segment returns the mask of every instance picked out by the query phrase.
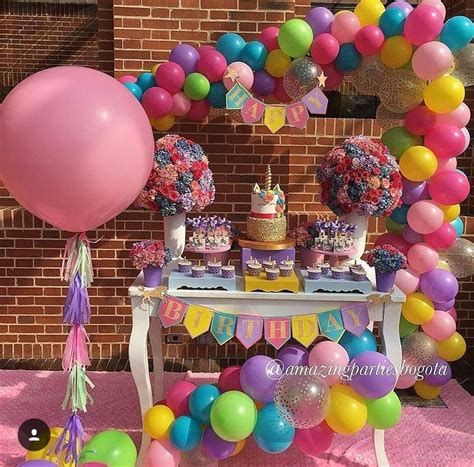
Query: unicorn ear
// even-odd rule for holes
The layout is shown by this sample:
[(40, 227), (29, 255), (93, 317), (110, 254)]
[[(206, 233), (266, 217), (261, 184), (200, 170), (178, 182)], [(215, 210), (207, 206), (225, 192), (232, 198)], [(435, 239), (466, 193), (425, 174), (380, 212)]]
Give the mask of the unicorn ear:
[(273, 191), (273, 192), (278, 193), (282, 192), (281, 191), (281, 189), (279, 185), (280, 184), (278, 184), (274, 186)]
[(259, 193), (261, 190), (258, 184), (256, 182), (253, 189), (254, 194), (255, 193)]

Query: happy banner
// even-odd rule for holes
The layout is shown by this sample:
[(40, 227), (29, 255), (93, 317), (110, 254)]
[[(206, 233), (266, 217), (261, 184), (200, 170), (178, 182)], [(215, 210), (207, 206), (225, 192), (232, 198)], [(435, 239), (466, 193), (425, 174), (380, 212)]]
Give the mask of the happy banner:
[(164, 295), (158, 306), (158, 315), (165, 328), (182, 322), (190, 336), (195, 338), (209, 331), (221, 346), (234, 337), (247, 349), (257, 343), (262, 337), (278, 350), (292, 337), (304, 346), (309, 347), (320, 334), (333, 341), (337, 342), (346, 331), (358, 336), (362, 334), (369, 324), (368, 303), (353, 303), (345, 304), (340, 308), (317, 313), (284, 317), (270, 317), (252, 316), (244, 314), (233, 314), (194, 304), (189, 304), (184, 301), (169, 295)]

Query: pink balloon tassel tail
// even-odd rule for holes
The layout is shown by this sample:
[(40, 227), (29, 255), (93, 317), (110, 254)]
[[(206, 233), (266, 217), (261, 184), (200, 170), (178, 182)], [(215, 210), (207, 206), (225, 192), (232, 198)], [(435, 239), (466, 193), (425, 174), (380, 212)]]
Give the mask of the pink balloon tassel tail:
[(87, 345), (88, 337), (85, 329), (82, 325), (74, 324), (71, 330), (67, 340), (62, 360), (62, 366), (64, 371), (70, 371), (76, 363), (86, 367), (90, 365), (90, 362)]

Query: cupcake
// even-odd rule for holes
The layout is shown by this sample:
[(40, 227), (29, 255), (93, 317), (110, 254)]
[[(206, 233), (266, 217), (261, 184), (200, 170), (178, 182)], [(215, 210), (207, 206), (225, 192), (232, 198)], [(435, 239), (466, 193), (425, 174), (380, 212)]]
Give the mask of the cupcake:
[(294, 268), (294, 261), (292, 260), (288, 259), (280, 262), (280, 266), (287, 266), (289, 267)]
[(324, 276), (325, 275), (329, 274), (330, 268), (330, 264), (325, 262), (321, 263), (320, 263), (317, 265), (321, 268), (321, 272)]
[(280, 275), (283, 277), (289, 277), (292, 275), (293, 269), (293, 265), (286, 265), (280, 264)]
[(185, 258), (183, 258), (178, 260), (178, 271), (181, 273), (190, 273), (192, 264), (190, 261)]
[(367, 278), (365, 270), (361, 269), (363, 270), (358, 269), (360, 270), (354, 270), (351, 272), (353, 280), (356, 281), (363, 281)]
[(344, 269), (341, 267), (336, 266), (331, 268), (332, 277), (338, 280), (343, 279), (344, 275)]
[(228, 279), (233, 279), (235, 276), (235, 266), (231, 265), (225, 265), (223, 266), (222, 266), (221, 270), (223, 278)]
[(271, 269), (276, 267), (276, 262), (270, 258), (268, 259), (263, 261), (262, 264), (263, 268), (265, 269), (269, 268)]
[(266, 268), (265, 270), (267, 279), (270, 280), (277, 280), (280, 274), (280, 269), (278, 268)]
[(212, 261), (209, 261), (207, 264), (207, 268), (209, 273), (212, 274), (220, 274), (221, 272), (221, 268), (222, 266), (221, 261), (217, 261), (216, 260)]
[(322, 272), (320, 267), (318, 266), (308, 266), (307, 269), (308, 274), (308, 278), (311, 280), (316, 280), (321, 279), (322, 275)]
[(255, 262), (253, 263), (249, 263), (247, 267), (247, 270), (250, 276), (256, 277), (259, 276), (262, 268), (261, 264), (259, 262)]
[(205, 269), (207, 269), (203, 266), (199, 265), (195, 265), (191, 267), (192, 277), (197, 278), (202, 278), (204, 277)]

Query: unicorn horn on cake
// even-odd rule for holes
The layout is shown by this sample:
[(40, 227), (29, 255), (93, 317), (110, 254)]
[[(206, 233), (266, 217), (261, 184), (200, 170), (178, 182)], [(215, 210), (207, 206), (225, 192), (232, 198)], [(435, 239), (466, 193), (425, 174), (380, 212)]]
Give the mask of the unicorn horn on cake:
[(265, 191), (271, 191), (272, 177), (271, 168), (269, 164), (268, 163), (265, 175)]

